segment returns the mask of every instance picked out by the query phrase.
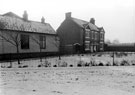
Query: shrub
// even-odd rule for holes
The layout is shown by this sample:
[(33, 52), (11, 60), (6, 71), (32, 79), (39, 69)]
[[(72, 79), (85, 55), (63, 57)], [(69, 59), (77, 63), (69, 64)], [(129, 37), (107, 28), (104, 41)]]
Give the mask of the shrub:
[(118, 62), (116, 60), (113, 64), (113, 66), (119, 66)]
[(7, 68), (12, 68), (12, 66), (8, 66)]
[(73, 67), (72, 63), (71, 65), (70, 63), (69, 67)]
[(79, 67), (85, 66), (85, 65), (84, 61), (79, 61), (77, 64), (78, 68)]
[(97, 65), (99, 66), (103, 66), (105, 65), (101, 62)]
[(126, 60), (122, 60), (120, 64), (122, 66), (129, 66), (130, 65), (128, 61)]
[(53, 67), (57, 67), (57, 65), (53, 65)]
[(107, 61), (106, 66), (111, 66), (110, 62), (108, 62)]
[(68, 63), (67, 65), (67, 62), (63, 61), (65, 62), (60, 61), (59, 63), (58, 61), (58, 67), (67, 67)]
[(40, 65), (37, 66), (40, 67), (41, 67), (41, 63)]
[(91, 66), (96, 66), (97, 65), (95, 61), (96, 60), (92, 58), (89, 64), (91, 64)]
[(131, 63), (133, 65), (135, 65), (135, 60), (132, 60)]
[(86, 62), (85, 65), (86, 67), (90, 65), (91, 64)]
[(128, 54), (124, 52), (121, 52), (121, 56), (127, 56)]
[(28, 65), (23, 65), (25, 66), (21, 66), (24, 68), (28, 67)]
[(46, 60), (43, 65), (43, 66), (47, 67), (51, 67), (51, 63)]
[(96, 55), (99, 57), (100, 57), (103, 55), (101, 54)]
[(22, 68), (22, 66), (18, 66), (18, 68)]
[(81, 64), (77, 64), (77, 67), (82, 67), (82, 65)]
[(68, 63), (67, 65), (67, 62), (63, 62), (62, 68), (63, 67), (67, 67)]

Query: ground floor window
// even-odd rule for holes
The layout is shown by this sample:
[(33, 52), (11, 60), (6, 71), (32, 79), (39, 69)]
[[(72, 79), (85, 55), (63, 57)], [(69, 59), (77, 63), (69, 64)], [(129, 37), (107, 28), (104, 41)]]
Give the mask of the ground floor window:
[(100, 50), (103, 50), (104, 46), (103, 44), (100, 44)]
[(90, 45), (89, 44), (85, 44), (85, 50), (90, 50)]
[(29, 35), (21, 34), (20, 38), (21, 40), (21, 49), (29, 49)]
[(46, 36), (44, 35), (40, 35), (40, 47), (41, 49), (45, 49), (46, 47)]

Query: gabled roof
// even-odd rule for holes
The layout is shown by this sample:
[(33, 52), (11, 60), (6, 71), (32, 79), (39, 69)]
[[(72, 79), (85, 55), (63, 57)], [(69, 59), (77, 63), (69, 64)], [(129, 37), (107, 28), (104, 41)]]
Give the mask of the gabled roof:
[(81, 27), (84, 28), (84, 24), (85, 25), (89, 23), (87, 22), (86, 21), (75, 18), (71, 18), (73, 21)]
[(81, 27), (84, 28), (87, 26), (90, 26), (88, 27), (92, 30), (99, 31), (98, 27), (95, 25), (89, 22), (75, 18), (71, 18), (73, 21)]
[(98, 27), (98, 28), (101, 32), (105, 32), (103, 27)]
[(26, 31), (31, 32), (46, 33), (52, 34), (56, 34), (55, 30), (53, 29), (49, 23), (44, 23), (33, 21), (31, 21), (27, 20), (29, 21), (22, 20), (24, 19), (11, 12), (8, 12), (8, 13), (1, 15), (0, 16), (0, 28), (2, 29), (13, 30), (24, 31), (24, 32)]

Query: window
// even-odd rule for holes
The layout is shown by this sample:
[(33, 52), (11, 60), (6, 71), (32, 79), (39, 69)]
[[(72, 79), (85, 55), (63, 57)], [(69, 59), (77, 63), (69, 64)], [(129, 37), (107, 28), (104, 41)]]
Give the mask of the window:
[(104, 46), (104, 44), (100, 44), (100, 50), (103, 50)]
[(21, 34), (21, 49), (29, 49), (29, 35)]
[(102, 32), (100, 35), (100, 39), (102, 39), (103, 41), (104, 36)]
[(85, 50), (89, 50), (89, 44), (87, 44), (89, 43), (85, 44)]
[(85, 33), (85, 37), (89, 37), (89, 31), (86, 31)]
[(40, 47), (41, 49), (45, 49), (46, 47), (46, 37), (44, 35), (40, 35)]
[(92, 31), (91, 34), (92, 35), (92, 39), (94, 39), (94, 31)]
[(95, 32), (95, 38), (97, 41), (97, 32)]

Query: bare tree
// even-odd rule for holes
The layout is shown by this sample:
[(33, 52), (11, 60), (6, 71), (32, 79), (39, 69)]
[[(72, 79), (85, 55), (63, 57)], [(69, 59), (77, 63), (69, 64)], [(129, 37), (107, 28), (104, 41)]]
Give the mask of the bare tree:
[(119, 44), (120, 43), (118, 39), (115, 39), (115, 41), (114, 39), (112, 43), (115, 44)]
[(20, 51), (19, 53), (19, 47), (21, 42), (20, 39), (19, 35), (20, 35), (18, 32), (14, 33), (10, 31), (6, 31), (2, 30), (0, 34), (0, 38), (1, 36), (5, 41), (10, 43), (11, 44), (16, 47), (17, 57), (18, 55), (17, 60), (18, 58), (18, 64), (20, 64), (19, 55)]
[(107, 44), (111, 44), (111, 41), (108, 39), (106, 39), (105, 43)]
[[(16, 47), (17, 56), (18, 64), (20, 64), (20, 59), (19, 54), (20, 56), (19, 52), (20, 54), (19, 47), (21, 43), (20, 35), (19, 31), (20, 31), (24, 31), (24, 27), (23, 24), (18, 26), (17, 23), (17, 19), (14, 20), (16, 20), (12, 25), (12, 26), (9, 27), (11, 28), (13, 30), (8, 30), (6, 30), (6, 26), (9, 26), (7, 22), (0, 22), (0, 30), (1, 28), (0, 38), (1, 36), (3, 40), (4, 39), (7, 43), (8, 42), (14, 46)], [(19, 30), (15, 32), (11, 31), (14, 30)]]
[[(42, 50), (40, 39), (40, 35), (31, 35), (31, 39), (38, 45), (40, 54), (41, 54)], [(42, 57), (40, 55), (40, 62), (42, 62)]]

